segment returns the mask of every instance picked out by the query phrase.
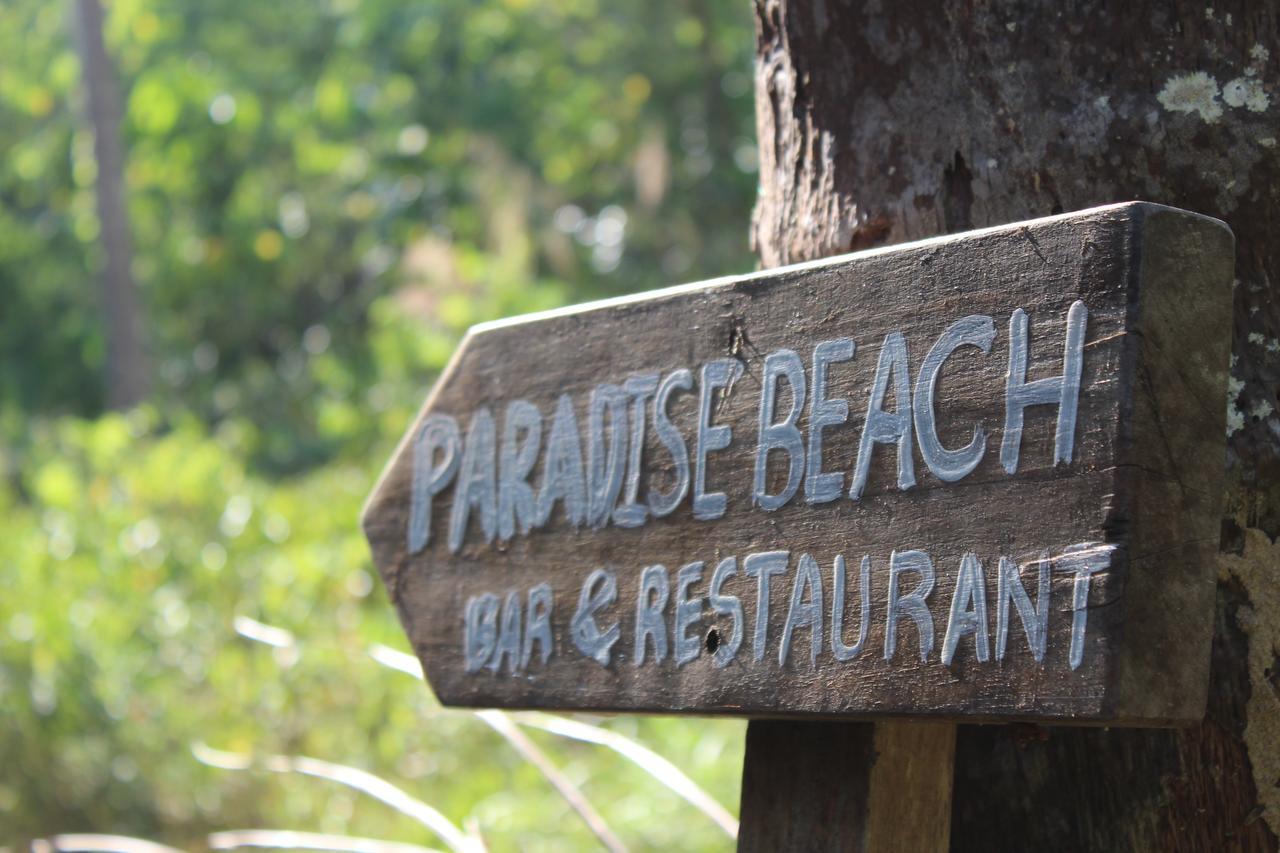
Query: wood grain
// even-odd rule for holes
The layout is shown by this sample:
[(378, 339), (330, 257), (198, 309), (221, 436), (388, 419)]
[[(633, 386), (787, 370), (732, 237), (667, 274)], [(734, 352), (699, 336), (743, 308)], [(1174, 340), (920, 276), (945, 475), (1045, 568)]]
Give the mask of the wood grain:
[(867, 851), (909, 850), (921, 853), (944, 853), (949, 849), (956, 729), (954, 724), (947, 722), (909, 722), (885, 721), (875, 723), (874, 743), (875, 761), (872, 767), (867, 830)]
[(739, 853), (754, 851), (847, 851), (853, 853), (902, 850), (917, 853), (942, 853), (948, 849), (954, 763), (955, 725), (948, 722), (905, 722), (847, 723), (753, 720), (748, 727), (740, 810)]
[(772, 853), (776, 851), (820, 850), (847, 853), (867, 850), (866, 833), (871, 785), (870, 774), (875, 761), (874, 724), (805, 723), (780, 720), (753, 720), (748, 727), (740, 807), (739, 853)]
[[(1192, 721), (1203, 713), (1213, 601), (1212, 553), (1222, 466), (1215, 455), (1224, 427), (1232, 243), (1221, 222), (1137, 202), (1105, 208), (479, 327), (468, 336), (373, 493), (363, 519), (374, 557), (433, 687), (443, 702), (456, 705), (786, 716), (870, 717), (893, 716), (1158, 724)], [(474, 522), (457, 554), (445, 545), (453, 491), (443, 490), (432, 503), (431, 544), (412, 556), (407, 546), (414, 437), (428, 414), (448, 413), (466, 430), (475, 409), (487, 405), (497, 418), (511, 399), (529, 400), (542, 412), (544, 442), (558, 396), (569, 393), (584, 434), (591, 388), (651, 372), (662, 376), (727, 356), (742, 365), (742, 376), (715, 406), (714, 420), (733, 427), (732, 445), (709, 456), (707, 483), (727, 494), (727, 513), (715, 521), (696, 520), (687, 499), (670, 515), (631, 529), (572, 527), (559, 508), (544, 528), (488, 544)], [(916, 487), (898, 489), (894, 448), (876, 446), (864, 496), (810, 506), (799, 496), (772, 513), (750, 505), (765, 354), (787, 347), (809, 361), (816, 343), (846, 337), (859, 348), (853, 359), (830, 368), (831, 395), (849, 399), (850, 421), (824, 431), (824, 470), (843, 472), (847, 491), (875, 364), (887, 333), (903, 332), (913, 386), (924, 354), (945, 328), (966, 315), (990, 315), (997, 331), (989, 354), (962, 347), (942, 367), (937, 391), (939, 436), (946, 447), (961, 447), (979, 422), (986, 428), (986, 454), (968, 477), (947, 484), (932, 476), (914, 447)], [(1046, 656), (1036, 663), (1014, 615), (1005, 660), (980, 662), (972, 636), (962, 641), (949, 667), (938, 657), (961, 557), (972, 552), (982, 562), (993, 646), (997, 559), (1003, 555), (1024, 562), (1087, 541), (1116, 547), (1111, 567), (1091, 578), (1081, 664), (1069, 667), (1073, 576), (1054, 572)], [(663, 614), (670, 630), (678, 567), (704, 560), (706, 573), (693, 591), (704, 596), (714, 565), (736, 555), (740, 572), (724, 589), (742, 599), (748, 635), (733, 662), (717, 669), (707, 648), (690, 663), (631, 663), (641, 569), (658, 563), (668, 570), (672, 595)], [(1023, 308), (1031, 326), (1027, 380), (1061, 374), (1066, 315), (1077, 299), (1089, 310), (1073, 460), (1054, 466), (1055, 405), (1028, 408), (1017, 473), (1008, 475), (1000, 465), (1010, 315)], [(552, 587), (554, 655), (520, 670), (465, 672), (462, 645), (466, 602), (483, 593), (520, 595), (541, 582)], [(858, 561), (870, 555), (872, 613), (866, 649), (851, 661), (835, 661), (827, 640), (811, 666), (808, 629), (799, 630), (787, 664), (778, 663), (778, 645), (799, 557), (816, 558), (824, 587), (824, 635), (829, 632), (832, 560), (843, 554), (848, 566), (846, 636), (856, 636)], [(900, 626), (894, 659), (884, 660), (888, 568), (891, 551), (927, 551), (938, 575), (928, 601), (936, 642), (923, 662), (915, 628)], [(597, 567), (617, 575), (617, 602), (600, 612), (601, 627), (617, 622), (622, 634), (606, 667), (578, 653), (567, 630), (583, 581)], [(747, 554), (787, 550), (791, 561), (770, 589), (769, 643), (762, 660), (752, 658), (755, 588), (741, 572)], [(646, 481), (665, 490), (673, 478), (669, 454), (649, 429), (643, 451)], [(676, 398), (670, 413), (692, 450), (697, 394)], [(699, 637), (732, 637), (733, 623), (704, 608), (695, 629)], [(772, 492), (785, 481), (785, 463), (776, 454), (768, 476)], [(544, 481), (542, 455), (528, 481)], [(807, 436), (808, 406), (797, 423)], [(1021, 575), (1034, 596), (1034, 572)]]

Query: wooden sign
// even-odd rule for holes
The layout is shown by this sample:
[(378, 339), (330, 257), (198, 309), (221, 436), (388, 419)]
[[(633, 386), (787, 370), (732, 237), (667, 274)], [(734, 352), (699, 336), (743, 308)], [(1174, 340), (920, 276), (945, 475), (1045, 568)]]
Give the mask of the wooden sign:
[(1213, 610), (1232, 292), (1233, 238), (1223, 222), (1168, 208), (1135, 202), (481, 325), (470, 331), (384, 473), (362, 520), (373, 555), (439, 700), (450, 705), (769, 716), (923, 716), (1155, 724), (1195, 720), (1204, 712)]

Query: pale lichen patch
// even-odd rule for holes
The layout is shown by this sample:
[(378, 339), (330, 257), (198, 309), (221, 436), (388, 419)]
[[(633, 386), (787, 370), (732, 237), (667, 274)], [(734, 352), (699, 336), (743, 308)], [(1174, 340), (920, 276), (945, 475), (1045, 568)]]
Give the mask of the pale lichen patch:
[(1236, 406), (1233, 400), (1228, 403), (1227, 422), (1227, 433), (1229, 438), (1244, 429), (1245, 423), (1244, 413)]
[(1191, 73), (1171, 76), (1156, 97), (1161, 105), (1170, 112), (1191, 113), (1198, 113), (1203, 121), (1214, 124), (1223, 115), (1223, 109), (1219, 99), (1219, 88), (1216, 79), (1201, 70)]
[(1253, 112), (1264, 112), (1269, 105), (1269, 96), (1264, 89), (1260, 81), (1252, 77), (1247, 76), (1234, 78), (1222, 87), (1222, 98), (1230, 107), (1243, 107)]
[(1274, 833), (1280, 834), (1280, 787), (1275, 783), (1280, 777), (1280, 694), (1272, 687), (1268, 673), (1274, 665), (1276, 649), (1280, 649), (1280, 564), (1280, 545), (1273, 544), (1265, 531), (1249, 527), (1245, 531), (1245, 548), (1241, 555), (1219, 554), (1219, 578), (1224, 581), (1234, 578), (1241, 584), (1248, 598), (1248, 605), (1238, 611), (1239, 624), (1248, 637), (1248, 671), (1251, 690), (1246, 709), (1246, 725), (1244, 736), (1263, 818)]
[[(1237, 404), (1238, 397), (1244, 389), (1245, 383), (1236, 377), (1228, 375), (1227, 411), (1227, 437), (1232, 436), (1243, 429), (1245, 425), (1245, 414)], [(1233, 354), (1232, 359), (1232, 367), (1234, 367), (1236, 359)]]

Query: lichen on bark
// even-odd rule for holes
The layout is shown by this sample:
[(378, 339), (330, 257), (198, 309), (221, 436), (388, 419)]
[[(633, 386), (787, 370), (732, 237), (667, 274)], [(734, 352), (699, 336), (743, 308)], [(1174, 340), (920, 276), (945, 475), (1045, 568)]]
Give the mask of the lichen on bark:
[(1280, 835), (1280, 571), (1280, 547), (1262, 530), (1245, 528), (1242, 554), (1221, 554), (1219, 565), (1220, 581), (1236, 581), (1243, 589), (1247, 601), (1237, 613), (1238, 622), (1248, 637), (1248, 669), (1251, 689), (1246, 708), (1247, 720), (1244, 735), (1259, 799), (1259, 816), (1266, 821), (1273, 833)]

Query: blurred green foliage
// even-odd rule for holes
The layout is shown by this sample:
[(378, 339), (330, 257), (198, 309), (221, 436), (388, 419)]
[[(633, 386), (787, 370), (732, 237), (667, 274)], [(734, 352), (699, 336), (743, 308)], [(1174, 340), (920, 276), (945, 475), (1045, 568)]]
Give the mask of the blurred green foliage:
[[(367, 471), (344, 464), (329, 465), (279, 484), (245, 470), (235, 430), (210, 437), (197, 421), (157, 431), (154, 415), (142, 410), (88, 421), (66, 418), (40, 432), (19, 481), (0, 496), (7, 534), (0, 539), (6, 591), (0, 605), (0, 695), (4, 695), (4, 720), (0, 727), (0, 818), (8, 838), (91, 829), (147, 836), (190, 848), (209, 830), (258, 826), (311, 830), (436, 843), (422, 828), (379, 803), (320, 779), (230, 772), (201, 766), (192, 755), (193, 743), (243, 753), (308, 755), (368, 769), (403, 786), (459, 823), (473, 815), (493, 849), (580, 849), (593, 847), (592, 837), (540, 775), (490, 729), (471, 715), (442, 713), (419, 682), (375, 664), (367, 655), (371, 644), (405, 645), (354, 520), (368, 486)], [(607, 750), (534, 734), (622, 836), (643, 849), (705, 849), (726, 845), (727, 839), (714, 825), (645, 774)], [(733, 807), (741, 759), (741, 729), (737, 724), (618, 718), (609, 726), (639, 736)], [(277, 648), (236, 635), (232, 625), (237, 615), (292, 632), (298, 646)]]
[[(102, 413), (104, 352), (92, 129), (84, 121), (69, 2), (3, 0), (0, 10), (0, 520), (0, 841), (80, 830), (128, 833), (198, 848), (208, 830), (262, 825), (438, 843), (418, 826), (372, 800), (320, 780), (208, 768), (192, 758), (193, 742), (241, 752), (303, 754), (364, 767), (401, 785), (459, 822), (474, 816), (494, 849), (581, 849), (595, 842), (537, 771), (477, 719), (441, 712), (421, 685), (368, 660), (369, 643), (405, 645), (356, 525), (359, 503), (465, 327), (480, 320), (750, 268), (745, 225), (755, 191), (748, 8), (733, 0), (428, 0), (329, 0), (299, 5), (233, 0), (115, 0), (108, 4), (106, 41), (120, 71), (134, 260), (156, 389), (150, 404), (127, 414)], [(612, 752), (533, 733), (626, 840), (641, 849), (727, 847), (716, 826)], [(618, 717), (605, 725), (638, 736), (735, 809), (742, 749), (739, 723)], [(235, 634), (237, 616), (293, 631), (298, 649), (274, 649)]]
[[(512, 0), (478, 3), (473, 0), (328, 0), (303, 6), (244, 0), (113, 0), (105, 33), (124, 82), (123, 116), (134, 260), (162, 405), (176, 404), (209, 422), (249, 412), (259, 432), (248, 452), (273, 471), (301, 470), (378, 433), (364, 413), (383, 410), (391, 396), (369, 343), (371, 317), (381, 311), (416, 320), (415, 334), (433, 338), (428, 366), (438, 366), (459, 330), (479, 319), (748, 268), (745, 221), (755, 190), (748, 13), (734, 0)], [(0, 390), (5, 408), (93, 415), (102, 403), (98, 379), (105, 349), (91, 282), (101, 260), (94, 207), (92, 133), (79, 118), (78, 66), (69, 32), (70, 3), (5, 0), (0, 43), (0, 288), (17, 298), (0, 316)], [(362, 416), (335, 412), (346, 403)]]

